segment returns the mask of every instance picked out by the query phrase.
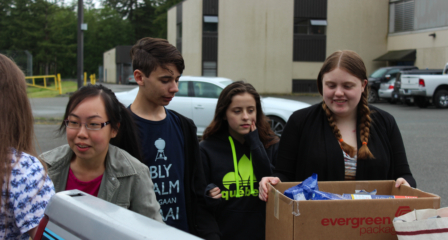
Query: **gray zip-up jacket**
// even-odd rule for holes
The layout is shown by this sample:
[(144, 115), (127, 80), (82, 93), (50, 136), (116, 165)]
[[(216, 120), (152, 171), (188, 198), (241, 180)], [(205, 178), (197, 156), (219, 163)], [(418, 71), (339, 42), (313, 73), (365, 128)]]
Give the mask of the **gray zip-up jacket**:
[[(97, 197), (161, 222), (163, 222), (160, 212), (160, 206), (156, 199), (153, 183), (151, 179), (148, 167), (142, 163), (125, 151), (115, 146), (109, 144), (109, 149), (106, 158), (106, 165)], [(70, 163), (74, 153), (67, 144), (41, 154), (39, 157), (47, 163), (49, 175), (54, 184), (56, 192), (64, 191), (66, 187)]]

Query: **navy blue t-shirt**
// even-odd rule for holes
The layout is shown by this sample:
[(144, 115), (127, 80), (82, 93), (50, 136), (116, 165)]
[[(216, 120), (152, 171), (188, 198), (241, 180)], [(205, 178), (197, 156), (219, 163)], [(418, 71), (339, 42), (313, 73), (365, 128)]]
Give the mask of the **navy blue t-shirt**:
[(166, 118), (160, 121), (152, 121), (144, 119), (132, 113), (133, 117), (138, 128), (142, 152), (142, 162), (149, 167), (151, 177), (154, 184), (154, 189), (158, 201), (161, 207), (160, 212), (165, 223), (178, 229), (188, 232), (188, 225), (186, 213), (186, 209), (184, 187), (184, 167), (185, 163), (184, 154), (184, 141), (183, 132), (181, 127), (180, 120), (176, 115), (165, 109), (166, 113)]

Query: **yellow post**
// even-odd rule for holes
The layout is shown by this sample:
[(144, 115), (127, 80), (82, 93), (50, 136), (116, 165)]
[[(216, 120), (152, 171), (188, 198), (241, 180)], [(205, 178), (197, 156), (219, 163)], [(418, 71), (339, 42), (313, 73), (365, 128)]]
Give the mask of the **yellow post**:
[(44, 87), (47, 87), (46, 81), (46, 77), (42, 78), (44, 79)]
[(35, 86), (35, 79), (36, 78), (32, 77), (33, 86)]
[(94, 72), (93, 77), (93, 84), (96, 84), (96, 74)]
[(54, 75), (54, 86), (55, 90), (58, 90), (58, 80), (57, 75)]
[(61, 78), (60, 74), (58, 73), (57, 75), (59, 87), (58, 86), (59, 90), (60, 95), (62, 95), (62, 91)]
[(87, 84), (87, 81), (86, 83), (87, 79), (87, 72), (84, 72), (84, 86), (88, 85)]

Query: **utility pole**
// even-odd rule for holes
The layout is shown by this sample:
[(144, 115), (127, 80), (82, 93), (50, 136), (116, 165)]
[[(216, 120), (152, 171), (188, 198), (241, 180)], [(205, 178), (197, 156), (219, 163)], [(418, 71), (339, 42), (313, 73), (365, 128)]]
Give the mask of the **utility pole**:
[(77, 44), (77, 83), (78, 89), (82, 87), (83, 85), (83, 44), (83, 31), (82, 27), (83, 23), (83, 0), (78, 0), (78, 23)]

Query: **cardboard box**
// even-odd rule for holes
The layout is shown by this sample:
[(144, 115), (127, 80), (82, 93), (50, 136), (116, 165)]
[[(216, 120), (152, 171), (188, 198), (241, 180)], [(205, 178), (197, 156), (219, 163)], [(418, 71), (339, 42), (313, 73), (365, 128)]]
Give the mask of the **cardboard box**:
[(367, 239), (396, 240), (397, 238), (393, 225), (394, 217), (402, 215), (415, 209), (440, 208), (440, 197), (435, 195), (402, 185), (399, 189), (395, 188), (395, 181), (335, 181), (333, 182), (318, 182), (319, 190), (339, 194), (354, 193), (356, 189), (363, 189), (367, 191), (378, 190), (377, 195), (394, 195), (415, 196), (419, 198), (404, 199), (338, 200), (294, 201), (283, 195), (283, 191), (299, 183), (279, 183), (275, 187), (269, 186), (269, 194), (266, 211), (266, 240), (280, 240), (343, 239)]

